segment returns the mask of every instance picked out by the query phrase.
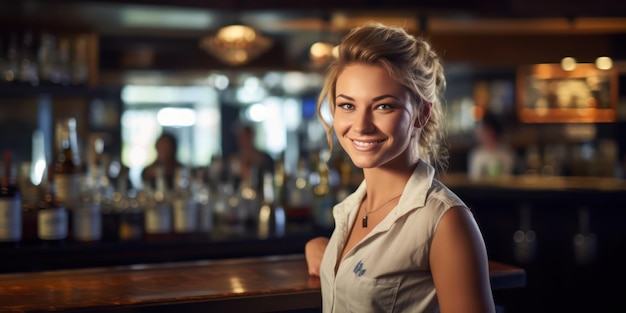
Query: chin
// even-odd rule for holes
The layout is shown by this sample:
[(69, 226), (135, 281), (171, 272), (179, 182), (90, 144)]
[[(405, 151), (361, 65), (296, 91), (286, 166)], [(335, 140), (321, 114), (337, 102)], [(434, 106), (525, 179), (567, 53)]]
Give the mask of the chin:
[(419, 157), (414, 161), (412, 161), (408, 154), (403, 153), (394, 156), (388, 155), (377, 155), (379, 156), (371, 155), (368, 156), (355, 154), (356, 155), (350, 155), (351, 160), (355, 166), (362, 169), (382, 167), (389, 168), (398, 168), (409, 167), (415, 164), (419, 158)]
[(379, 161), (369, 157), (351, 157), (353, 164), (357, 167), (362, 169), (371, 168), (377, 167), (381, 165)]

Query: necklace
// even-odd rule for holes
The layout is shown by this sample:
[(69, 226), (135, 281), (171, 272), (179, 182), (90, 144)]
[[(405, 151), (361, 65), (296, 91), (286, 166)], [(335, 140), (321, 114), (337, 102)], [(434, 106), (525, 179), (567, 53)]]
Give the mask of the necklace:
[(365, 214), (362, 219), (362, 226), (363, 228), (367, 228), (368, 226), (368, 215), (371, 213), (373, 213), (384, 207), (384, 206), (388, 204), (392, 201), (400, 197), (402, 195), (400, 194), (388, 200), (383, 203), (378, 207), (375, 209), (371, 211), (367, 211), (366, 207), (365, 210), (364, 208)]

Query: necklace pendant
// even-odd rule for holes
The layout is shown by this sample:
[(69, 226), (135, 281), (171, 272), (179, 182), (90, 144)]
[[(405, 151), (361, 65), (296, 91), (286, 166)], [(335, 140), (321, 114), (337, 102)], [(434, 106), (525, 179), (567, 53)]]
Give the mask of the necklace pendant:
[(368, 226), (368, 216), (366, 215), (364, 216), (363, 217), (362, 222), (362, 226), (363, 228), (367, 228)]

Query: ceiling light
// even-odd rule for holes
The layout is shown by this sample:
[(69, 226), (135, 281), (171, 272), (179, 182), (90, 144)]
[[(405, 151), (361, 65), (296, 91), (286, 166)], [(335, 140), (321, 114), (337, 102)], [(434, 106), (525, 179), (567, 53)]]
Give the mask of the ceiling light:
[(166, 107), (159, 110), (157, 114), (157, 119), (158, 123), (162, 126), (179, 127), (184, 127), (193, 126), (196, 122), (196, 112), (192, 109), (188, 108)]
[(312, 61), (315, 66), (320, 66), (325, 64), (332, 56), (333, 49), (333, 45), (329, 43), (325, 42), (315, 42), (310, 48), (310, 57)]
[(603, 56), (605, 57), (598, 57), (595, 62), (596, 67), (601, 70), (608, 70), (612, 68), (613, 64), (612, 59), (609, 57)]
[(270, 48), (272, 43), (270, 39), (262, 35), (254, 29), (248, 26), (242, 25), (231, 25), (219, 29), (215, 36), (209, 36), (202, 39), (199, 46), (212, 54), (222, 61), (230, 65), (239, 66), (248, 62), (265, 52)]
[(250, 121), (257, 122), (261, 122), (265, 120), (267, 118), (268, 114), (267, 109), (265, 105), (261, 103), (256, 103), (247, 108), (245, 112), (246, 116)]
[(571, 57), (564, 57), (561, 61), (561, 66), (563, 70), (568, 71), (572, 71), (576, 68), (577, 64), (577, 62), (575, 58)]

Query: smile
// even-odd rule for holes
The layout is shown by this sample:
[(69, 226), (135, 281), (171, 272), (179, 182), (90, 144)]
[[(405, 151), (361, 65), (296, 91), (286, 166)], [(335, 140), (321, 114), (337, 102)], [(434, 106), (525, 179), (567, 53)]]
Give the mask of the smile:
[(383, 140), (367, 141), (362, 141), (351, 139), (353, 143), (355, 148), (358, 150), (364, 151), (368, 151), (374, 148), (379, 144), (385, 141), (383, 138)]
[(362, 141), (352, 140), (356, 145), (363, 147), (367, 147), (384, 141), (385, 140), (376, 141), (372, 141), (366, 142)]

